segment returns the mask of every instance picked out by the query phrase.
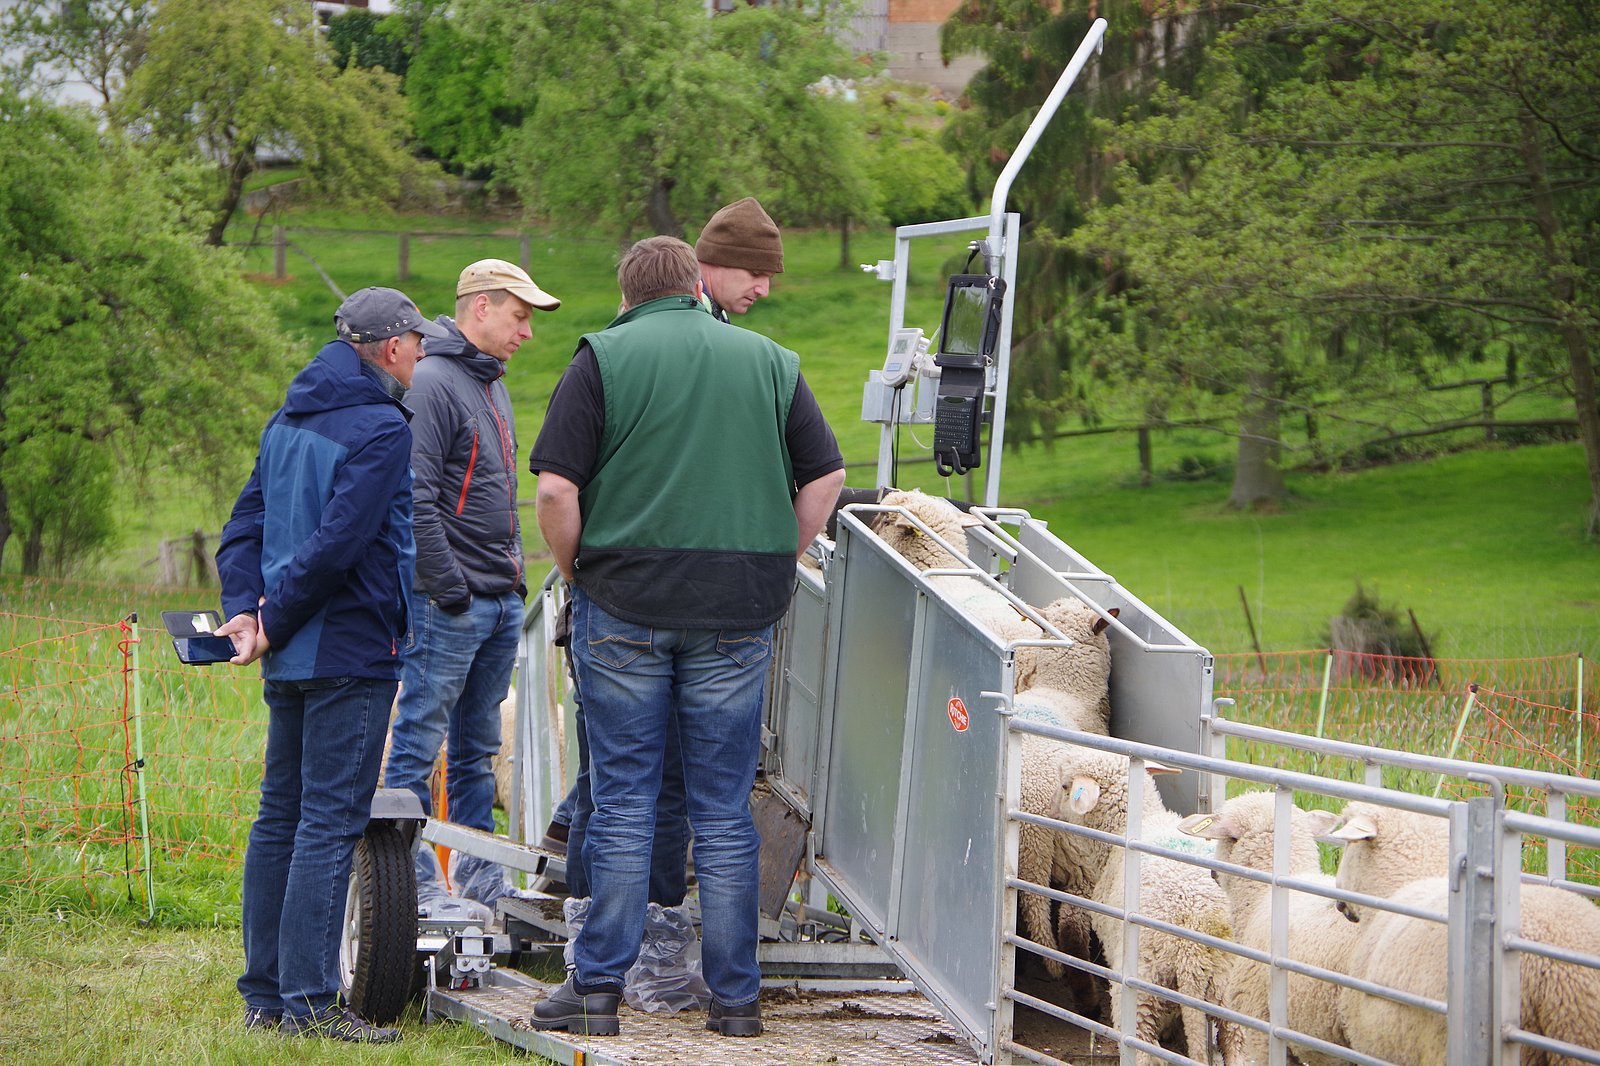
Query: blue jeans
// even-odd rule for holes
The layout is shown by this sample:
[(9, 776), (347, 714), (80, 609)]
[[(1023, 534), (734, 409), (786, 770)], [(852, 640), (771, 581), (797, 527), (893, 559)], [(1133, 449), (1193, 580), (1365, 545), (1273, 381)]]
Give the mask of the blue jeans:
[(266, 750), (259, 813), (251, 829), (244, 863), (242, 916), (245, 970), (237, 985), (248, 1007), (299, 1017), (334, 1006), (340, 989), (339, 950), (353, 851), (368, 823), (395, 682), (356, 678), (264, 682), (264, 699), (269, 711)]
[[(683, 769), (677, 730), (667, 729), (664, 753), (661, 791), (657, 799), (655, 830), (650, 866), (649, 901), (670, 908), (682, 903), (687, 891), (687, 863), (690, 834), (686, 808)], [(569, 832), (567, 845), (566, 878), (569, 894), (579, 898), (591, 895), (591, 879), (586, 845), (588, 824), (595, 810), (590, 789), (589, 752), (585, 731), (586, 719), (577, 687), (573, 689), (578, 746), (578, 770), (575, 782), (555, 814), (558, 821), (566, 811)]]
[(586, 831), (592, 907), (576, 943), (576, 978), (582, 989), (620, 985), (639, 952), (648, 902), (652, 847), (669, 729), (678, 732), (688, 816), (693, 830), (701, 909), (704, 974), (714, 996), (725, 1006), (740, 1006), (757, 999), (760, 977), (756, 954), (758, 930), (759, 838), (748, 807), (759, 747), (765, 679), (771, 653), (772, 626), (752, 631), (654, 628), (616, 619), (578, 589), (574, 593), (573, 649), (583, 696), (593, 812)]
[[(399, 703), (392, 729), (392, 742), (385, 782), (388, 787), (410, 789), (430, 811), (429, 779), (443, 743), (447, 742), (447, 808), (450, 821), (490, 832), (495, 828), (493, 813), (494, 782), (492, 760), (501, 745), (499, 706), (509, 691), (523, 619), (523, 600), (518, 593), (511, 591), (498, 595), (477, 595), (468, 610), (456, 616), (445, 612), (424, 595), (413, 592), (411, 599), (411, 638), (403, 660)], [(465, 884), (484, 862), (462, 854), (457, 861), (457, 880)]]

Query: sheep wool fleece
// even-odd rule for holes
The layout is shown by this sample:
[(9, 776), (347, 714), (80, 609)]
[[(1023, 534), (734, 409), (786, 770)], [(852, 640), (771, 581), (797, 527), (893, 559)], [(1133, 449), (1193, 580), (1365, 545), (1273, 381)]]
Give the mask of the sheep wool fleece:
[[(604, 427), (594, 474), (580, 492), (584, 529), (577, 573), (578, 584), (609, 613), (635, 623), (682, 628), (757, 628), (772, 623), (785, 612), (792, 594), (798, 527), (793, 507), (793, 468), (784, 433), (799, 378), (799, 357), (757, 333), (716, 321), (691, 295), (661, 297), (625, 311), (604, 331), (584, 337), (594, 352), (604, 393)], [(713, 419), (684, 417), (693, 410), (717, 412)]]

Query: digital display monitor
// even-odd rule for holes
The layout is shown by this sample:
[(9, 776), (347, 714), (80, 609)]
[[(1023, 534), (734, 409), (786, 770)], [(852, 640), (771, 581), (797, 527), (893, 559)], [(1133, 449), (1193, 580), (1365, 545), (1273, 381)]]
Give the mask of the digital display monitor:
[(940, 353), (947, 355), (976, 356), (988, 357), (993, 354), (1000, 318), (1000, 303), (1004, 290), (1004, 282), (987, 275), (954, 275), (950, 279), (940, 336)]

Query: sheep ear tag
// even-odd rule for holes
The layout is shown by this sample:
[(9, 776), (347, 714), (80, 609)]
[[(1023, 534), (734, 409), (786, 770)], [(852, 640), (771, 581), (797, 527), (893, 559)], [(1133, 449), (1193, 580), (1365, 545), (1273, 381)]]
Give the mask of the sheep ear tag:
[(1079, 776), (1072, 779), (1068, 786), (1068, 808), (1075, 814), (1082, 815), (1093, 809), (1101, 794), (1100, 785), (1090, 777)]
[(947, 715), (952, 726), (956, 732), (963, 733), (967, 731), (970, 725), (970, 715), (961, 697), (950, 697), (947, 706)]

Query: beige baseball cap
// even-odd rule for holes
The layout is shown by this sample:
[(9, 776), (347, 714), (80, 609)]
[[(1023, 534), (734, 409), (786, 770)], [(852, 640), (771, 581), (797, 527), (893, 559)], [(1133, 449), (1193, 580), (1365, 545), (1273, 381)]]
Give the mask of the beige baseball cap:
[(456, 293), (457, 297), (488, 291), (504, 289), (538, 310), (553, 311), (560, 306), (560, 300), (541, 289), (520, 266), (501, 259), (484, 259), (471, 264), (464, 269), (459, 278)]

